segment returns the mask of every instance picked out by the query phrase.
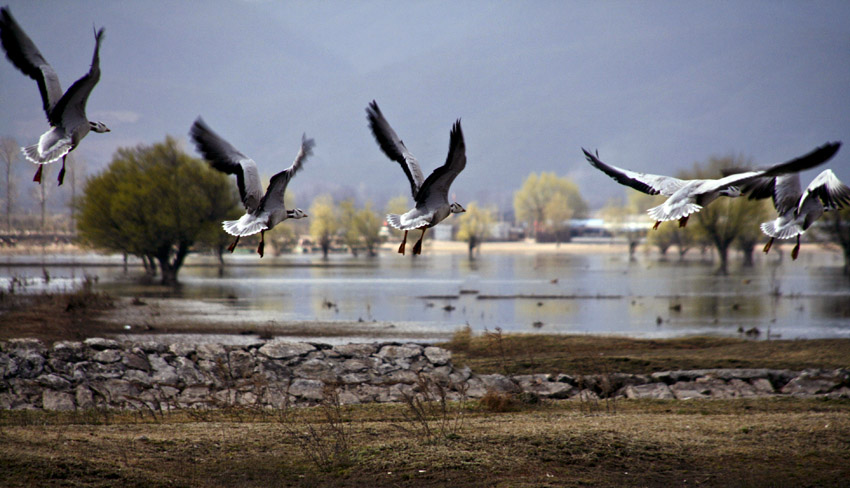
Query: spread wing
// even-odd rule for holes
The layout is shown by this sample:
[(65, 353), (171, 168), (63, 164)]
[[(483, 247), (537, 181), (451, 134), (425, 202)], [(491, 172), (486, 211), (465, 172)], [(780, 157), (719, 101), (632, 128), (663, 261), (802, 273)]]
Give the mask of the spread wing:
[(411, 185), (412, 196), (416, 198), (417, 194), (423, 183), (424, 177), (416, 159), (409, 151), (383, 116), (376, 102), (373, 100), (366, 109), (370, 128), (378, 144), (387, 157), (400, 164)]
[[(729, 175), (715, 180), (706, 180), (701, 187), (702, 193), (722, 190), (734, 186), (742, 188), (742, 192), (758, 190), (757, 198), (765, 198), (770, 182), (765, 182), (764, 177), (776, 177), (800, 172), (822, 164), (834, 156), (842, 144), (839, 142), (825, 144), (804, 155), (794, 159), (765, 168), (746, 171)], [(793, 188), (789, 186), (784, 189), (785, 194), (781, 196), (779, 202), (775, 201), (775, 205), (778, 211), (781, 206), (787, 204), (781, 200), (787, 198)], [(796, 201), (791, 206), (797, 206)], [(774, 199), (776, 195), (774, 190)]]
[(249, 213), (254, 212), (258, 207), (263, 195), (257, 166), (255, 162), (240, 152), (210, 129), (203, 120), (199, 117), (194, 123), (190, 131), (190, 135), (198, 150), (214, 169), (225, 173), (236, 175), (237, 179), (237, 184), (243, 204)]
[(597, 156), (582, 148), (585, 156), (591, 165), (605, 173), (619, 183), (645, 193), (652, 195), (663, 194), (661, 195), (670, 196), (685, 185), (687, 181), (668, 176), (648, 174), (636, 172), (603, 163)]
[(52, 108), (59, 102), (63, 92), (57, 74), (44, 58), (33, 42), (15, 20), (6, 6), (0, 9), (0, 40), (8, 58), (16, 68), (37, 82), (43, 103), (43, 108), (49, 119)]
[(303, 134), (300, 149), (294, 161), (290, 167), (274, 175), (271, 179), (259, 207), (260, 210), (284, 207), (283, 206), (285, 190), (289, 182), (301, 169), (303, 164), (312, 154), (312, 150), (315, 145), (314, 139), (307, 139), (305, 134)]
[(824, 206), (830, 209), (842, 208), (850, 202), (850, 188), (839, 180), (832, 170), (828, 169), (822, 172), (817, 176), (813, 180), (808, 186), (806, 190), (806, 196), (813, 195), (820, 199)]
[(51, 124), (73, 130), (83, 124), (88, 124), (85, 109), (88, 97), (100, 78), (99, 57), (100, 44), (103, 38), (104, 29), (100, 28), (95, 35), (96, 43), (89, 72), (75, 82), (61, 98), (49, 115)]
[(841, 146), (841, 142), (832, 142), (823, 145), (804, 155), (786, 162), (771, 166), (763, 170), (763, 176), (773, 176), (781, 174), (804, 171), (824, 163), (833, 157), (837, 152)]
[(430, 209), (448, 202), (448, 192), (452, 183), (459, 173), (464, 169), (466, 164), (465, 143), (459, 118), (455, 123), (450, 133), (450, 144), (446, 162), (441, 166), (435, 169), (422, 184), (415, 198), (417, 208), (426, 207)]

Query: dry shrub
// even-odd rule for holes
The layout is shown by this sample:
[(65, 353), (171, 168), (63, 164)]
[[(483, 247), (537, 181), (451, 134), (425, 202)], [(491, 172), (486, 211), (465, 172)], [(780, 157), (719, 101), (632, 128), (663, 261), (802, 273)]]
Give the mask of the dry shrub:
[(460, 352), (466, 352), (470, 349), (473, 336), (471, 326), (467, 325), (459, 329), (455, 330), (450, 341), (448, 343), (449, 349)]

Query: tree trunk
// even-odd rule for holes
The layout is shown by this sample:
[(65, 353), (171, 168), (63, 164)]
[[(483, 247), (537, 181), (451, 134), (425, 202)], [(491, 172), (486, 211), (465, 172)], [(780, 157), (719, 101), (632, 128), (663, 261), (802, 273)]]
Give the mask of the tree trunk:
[(743, 267), (754, 267), (754, 252), (755, 244), (746, 244), (741, 246), (741, 250), (743, 254)]
[(719, 268), (717, 270), (717, 274), (721, 274), (724, 275), (728, 274), (728, 253), (729, 245), (727, 244), (723, 245), (719, 244), (716, 246), (720, 262)]
[(169, 259), (171, 255), (171, 251), (170, 247), (161, 250), (157, 256), (160, 265), (161, 275), (161, 284), (166, 285), (175, 285), (178, 283), (177, 278), (178, 273), (188, 253), (190, 244), (185, 242), (180, 242), (174, 256), (173, 260)]
[(330, 248), (330, 238), (326, 236), (323, 236), (320, 240), (320, 245), (323, 255), (323, 259), (327, 259), (328, 257), (329, 252)]
[(468, 244), (468, 253), (469, 259), (474, 259), (475, 250), (478, 245), (478, 241), (476, 237), (476, 236), (473, 235), (469, 237)]
[(846, 275), (850, 275), (850, 246), (845, 246), (844, 248), (843, 246), (844, 256), (844, 274)]

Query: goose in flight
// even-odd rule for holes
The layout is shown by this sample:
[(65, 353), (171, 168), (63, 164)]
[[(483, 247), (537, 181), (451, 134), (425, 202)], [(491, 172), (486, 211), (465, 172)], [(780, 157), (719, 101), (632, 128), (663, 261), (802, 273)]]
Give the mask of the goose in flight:
[(213, 168), (224, 173), (236, 175), (237, 184), (242, 202), (246, 210), (246, 214), (236, 221), (223, 221), (223, 228), (228, 234), (236, 236), (236, 240), (227, 248), (232, 253), (241, 237), (261, 233), (261, 238), (257, 251), (261, 258), (264, 254), (264, 232), (287, 219), (299, 219), (307, 217), (306, 213), (298, 208), (287, 210), (284, 205), (284, 196), (287, 185), (293, 176), (301, 169), (303, 164), (311, 154), (315, 144), (313, 139), (308, 139), (303, 135), (299, 151), (291, 166), (273, 176), (264, 194), (262, 190), (258, 169), (256, 163), (236, 149), (210, 129), (200, 117), (194, 123), (190, 131), (190, 135), (199, 151)]
[(772, 198), (774, 206), (779, 215), (776, 219), (762, 223), (760, 227), (763, 233), (770, 237), (763, 250), (766, 254), (770, 249), (774, 239), (790, 239), (796, 237), (796, 243), (791, 253), (792, 259), (797, 260), (800, 246), (800, 236), (827, 211), (839, 209), (850, 203), (850, 188), (839, 180), (831, 169), (826, 169), (816, 176), (807, 187), (805, 191), (801, 191), (800, 175), (796, 173), (777, 176), (773, 178), (759, 178), (741, 188), (743, 193), (748, 193), (750, 199)]
[(656, 229), (664, 221), (679, 220), (679, 226), (684, 228), (690, 215), (697, 212), (720, 196), (738, 197), (742, 194), (740, 187), (760, 177), (771, 177), (789, 173), (794, 173), (814, 167), (827, 161), (838, 151), (841, 142), (826, 144), (801, 157), (760, 170), (750, 170), (725, 176), (719, 179), (696, 179), (686, 180), (668, 176), (639, 173), (603, 163), (597, 156), (582, 148), (589, 163), (621, 184), (651, 195), (661, 194), (669, 198), (663, 203), (648, 210), (648, 214), (657, 221), (652, 229)]
[(465, 145), (460, 120), (456, 121), (451, 130), (448, 156), (445, 163), (436, 169), (425, 179), (416, 159), (408, 150), (381, 113), (377, 103), (373, 100), (366, 109), (369, 125), (378, 144), (388, 158), (399, 163), (408, 179), (416, 207), (403, 214), (388, 214), (387, 219), (389, 225), (404, 232), (404, 237), (397, 252), (404, 254), (408, 231), (421, 228), (422, 233), (413, 248), (413, 255), (421, 254), (422, 240), (427, 229), (436, 225), (453, 213), (462, 213), (466, 210), (456, 202), (449, 203), (448, 196), (450, 185), (466, 165)]
[(16, 68), (37, 82), (45, 111), (51, 129), (39, 137), (39, 143), (22, 148), (22, 152), (28, 160), (39, 165), (33, 180), (41, 184), (43, 165), (62, 159), (62, 166), (58, 178), (59, 186), (63, 183), (65, 172), (65, 158), (90, 131), (101, 133), (110, 132), (105, 124), (88, 120), (85, 110), (88, 97), (100, 78), (99, 51), (104, 32), (102, 28), (95, 32), (95, 46), (90, 70), (63, 93), (58, 76), (39, 51), (33, 42), (15, 20), (6, 6), (0, 9), (0, 40), (8, 58)]

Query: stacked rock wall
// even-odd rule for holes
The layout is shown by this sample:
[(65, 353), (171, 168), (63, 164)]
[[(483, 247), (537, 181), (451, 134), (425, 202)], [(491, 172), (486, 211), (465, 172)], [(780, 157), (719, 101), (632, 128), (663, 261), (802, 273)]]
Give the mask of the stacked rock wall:
[(449, 350), (427, 345), (391, 343), (330, 345), (275, 340), (242, 346), (163, 344), (154, 342), (124, 343), (96, 337), (82, 342), (57, 342), (48, 348), (39, 341), (25, 339), (0, 342), (0, 409), (82, 410), (95, 407), (167, 409), (237, 405), (271, 407), (315, 404), (325, 398), (332, 387), (342, 403), (398, 402), (430, 385), (440, 385), (449, 399), (480, 398), (490, 391), (501, 393), (527, 393), (546, 398), (564, 398), (604, 396), (671, 399), (748, 397), (780, 394), (850, 396), (850, 370), (796, 372), (761, 369), (698, 370), (636, 375), (619, 374), (574, 376), (541, 374), (512, 376), (472, 374), (468, 368), (454, 368)]

